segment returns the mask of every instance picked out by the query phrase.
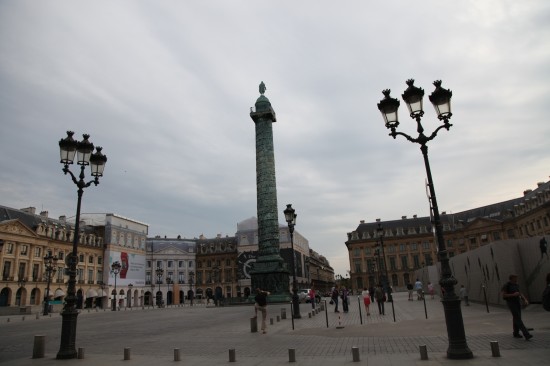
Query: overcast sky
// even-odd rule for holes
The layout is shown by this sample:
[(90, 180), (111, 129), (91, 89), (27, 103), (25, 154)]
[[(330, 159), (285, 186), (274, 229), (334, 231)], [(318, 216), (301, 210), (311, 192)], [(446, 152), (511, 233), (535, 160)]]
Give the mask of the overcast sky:
[[(430, 133), (439, 122), (427, 97), (434, 89), (432, 82), (440, 78), (453, 93), (452, 130), (441, 130), (428, 148), (440, 211), (457, 212), (522, 196), (523, 189), (534, 188), (550, 174), (548, 105), (550, 100), (550, 1), (526, 1), (234, 1), (0, 1), (0, 204), (16, 208), (32, 206), (49, 211), (50, 217), (75, 216), (77, 187), (60, 171), (58, 141), (71, 129), (80, 140), (83, 133), (90, 134), (92, 143), (103, 147), (108, 160), (100, 185), (86, 188), (81, 211), (114, 213), (149, 224), (149, 236), (185, 237), (234, 235), (239, 222), (256, 214), (255, 131), (249, 112), (259, 95), (258, 85), (263, 80), (278, 120), (273, 125), (280, 223), (287, 203), (292, 203), (298, 216), (296, 230), (309, 239), (310, 247), (328, 258), (337, 273), (344, 275), (349, 266), (345, 241), (361, 220), (393, 220), (405, 215), (429, 216), (423, 160), (418, 146), (401, 138), (391, 139), (377, 108), (384, 88), (400, 99), (409, 77), (426, 90), (424, 126)], [(415, 124), (401, 102), (401, 131), (415, 134)]]

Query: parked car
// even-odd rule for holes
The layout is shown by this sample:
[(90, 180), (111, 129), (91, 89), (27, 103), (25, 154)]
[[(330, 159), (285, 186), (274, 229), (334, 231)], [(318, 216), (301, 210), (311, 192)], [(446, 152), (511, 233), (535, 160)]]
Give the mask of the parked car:
[[(298, 295), (300, 302), (302, 302), (309, 303), (310, 301), (309, 295), (310, 289), (299, 289), (298, 291)], [(321, 300), (321, 296), (316, 292), (315, 296), (316, 300), (316, 303), (319, 303)]]

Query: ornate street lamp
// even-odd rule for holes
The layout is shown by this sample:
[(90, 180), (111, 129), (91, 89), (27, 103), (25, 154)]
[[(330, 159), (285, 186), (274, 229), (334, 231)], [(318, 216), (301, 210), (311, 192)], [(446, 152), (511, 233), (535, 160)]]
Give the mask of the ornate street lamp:
[(156, 273), (158, 286), (158, 290), (156, 298), (157, 306), (157, 307), (161, 307), (162, 303), (162, 295), (160, 287), (161, 281), (164, 271), (162, 268), (158, 267), (157, 266)]
[[(93, 153), (94, 146), (88, 139), (90, 135), (84, 134), (82, 141), (73, 140), (73, 131), (67, 131), (67, 137), (59, 141), (60, 153), (60, 163), (64, 165), (63, 171), (65, 175), (70, 173), (73, 183), (78, 187), (77, 194), (77, 208), (75, 220), (73, 246), (72, 252), (66, 256), (67, 271), (69, 275), (67, 294), (62, 312), (62, 328), (60, 349), (57, 354), (57, 359), (70, 359), (78, 357), (75, 345), (78, 310), (76, 308), (77, 297), (76, 296), (76, 280), (78, 257), (79, 230), (81, 202), (84, 188), (88, 187), (92, 184), (99, 185), (99, 177), (103, 177), (103, 172), (107, 157), (101, 153), (102, 147), (96, 147), (96, 153)], [(77, 164), (80, 165), (80, 173), (78, 179), (69, 169), (69, 165), (73, 164), (75, 153), (77, 157)], [(86, 182), (84, 173), (86, 166), (90, 166), (93, 180)]]
[(50, 287), (52, 276), (56, 272), (57, 264), (58, 259), (57, 256), (52, 256), (50, 252), (44, 258), (44, 262), (45, 270), (47, 278), (47, 285), (46, 296), (44, 302), (44, 306), (43, 315), (45, 316), (49, 314), (49, 299)]
[(113, 274), (115, 279), (114, 284), (114, 295), (112, 301), (112, 311), (116, 311), (117, 309), (117, 276), (120, 272), (122, 268), (122, 264), (118, 261), (116, 261), (112, 263), (111, 268), (111, 274)]
[(453, 276), (450, 266), (441, 223), (431, 171), (428, 158), (428, 148), (427, 143), (436, 137), (437, 133), (444, 127), (447, 131), (452, 125), (448, 122), (452, 115), (451, 110), (451, 103), (452, 92), (441, 87), (441, 80), (433, 82), (436, 88), (429, 98), (435, 109), (439, 120), (444, 123), (438, 127), (428, 137), (424, 133), (424, 129), (421, 123), (421, 119), (424, 114), (422, 100), (424, 93), (423, 89), (414, 86), (414, 80), (410, 78), (407, 82), (408, 87), (402, 96), (408, 107), (411, 118), (416, 119), (418, 136), (414, 138), (404, 133), (395, 131), (399, 124), (398, 115), (399, 100), (391, 98), (389, 89), (383, 91), (385, 98), (378, 103), (378, 108), (382, 114), (387, 128), (391, 130), (390, 136), (395, 139), (397, 135), (401, 135), (411, 142), (419, 144), (424, 160), (428, 183), (432, 211), (438, 246), (438, 259), (441, 264), (441, 278), (439, 282), (444, 291), (443, 300), (442, 299), (447, 328), (449, 344), (447, 351), (447, 357), (451, 359), (471, 359), (473, 355), (467, 344), (459, 298), (455, 292), (454, 287), (458, 282)]
[(299, 301), (297, 285), (296, 270), (296, 264), (294, 246), (293, 238), (294, 228), (296, 223), (296, 219), (297, 215), (291, 204), (287, 204), (287, 207), (284, 211), (285, 219), (288, 224), (290, 235), (291, 246), (292, 256), (293, 278), (292, 289), (292, 298), (293, 318), (301, 318), (299, 306)]

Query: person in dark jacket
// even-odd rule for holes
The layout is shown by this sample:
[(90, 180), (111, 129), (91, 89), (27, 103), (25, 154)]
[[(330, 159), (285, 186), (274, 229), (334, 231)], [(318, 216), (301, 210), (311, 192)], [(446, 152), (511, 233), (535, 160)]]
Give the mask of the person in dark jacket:
[(261, 329), (263, 334), (265, 334), (267, 330), (266, 331), (267, 305), (267, 297), (270, 293), (266, 291), (264, 291), (259, 288), (256, 289), (255, 304), (255, 318), (257, 318), (257, 314), (259, 310), (262, 314), (262, 320)]
[(509, 280), (502, 288), (501, 293), (502, 297), (507, 303), (507, 305), (511, 312), (513, 317), (513, 337), (518, 338), (523, 338), (519, 333), (521, 331), (526, 341), (533, 337), (524, 324), (521, 318), (521, 312), (522, 300), (527, 304), (527, 300), (525, 297), (520, 291), (518, 283), (518, 276), (514, 274), (509, 276)]

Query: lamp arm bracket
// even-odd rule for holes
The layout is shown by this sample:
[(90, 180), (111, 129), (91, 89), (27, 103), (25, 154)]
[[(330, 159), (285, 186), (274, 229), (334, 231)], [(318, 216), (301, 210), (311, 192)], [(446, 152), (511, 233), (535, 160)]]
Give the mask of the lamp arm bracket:
[(400, 135), (404, 137), (409, 141), (415, 143), (419, 143), (419, 139), (415, 139), (408, 135), (404, 133), (395, 131), (393, 128), (392, 131), (389, 135), (393, 137), (395, 140), (397, 135)]
[(453, 125), (449, 123), (448, 122), (447, 120), (446, 123), (445, 123), (437, 128), (437, 129), (433, 131), (431, 135), (426, 139), (426, 142), (433, 140), (436, 136), (440, 129), (444, 128), (448, 130)]

